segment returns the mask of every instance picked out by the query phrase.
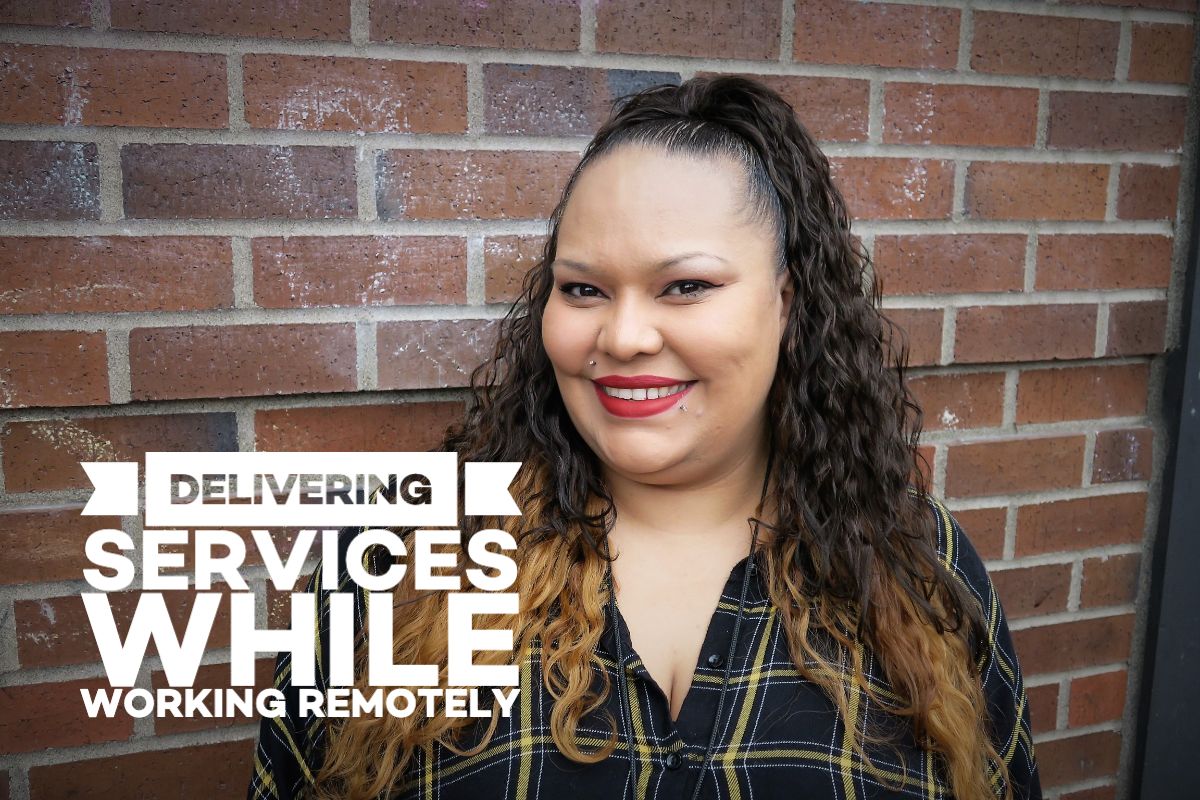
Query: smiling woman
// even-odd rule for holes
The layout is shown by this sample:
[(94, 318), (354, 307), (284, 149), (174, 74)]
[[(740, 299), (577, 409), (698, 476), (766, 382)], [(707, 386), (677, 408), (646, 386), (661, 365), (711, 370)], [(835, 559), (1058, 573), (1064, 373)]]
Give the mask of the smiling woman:
[[(679, 488), (713, 472), (713, 466), (755, 458), (755, 472), (761, 472), (766, 451), (765, 399), (772, 383), (792, 295), (791, 281), (773, 232), (774, 221), (747, 214), (745, 170), (730, 157), (702, 158), (644, 145), (629, 145), (594, 160), (578, 179), (561, 219), (556, 257), (551, 265), (555, 286), (543, 309), (542, 339), (574, 428), (608, 468), (646, 483), (669, 482)], [(654, 366), (654, 375), (631, 375), (629, 365)], [(677, 408), (686, 411), (662, 419), (656, 415)], [(664, 389), (675, 401), (659, 398)], [(746, 398), (761, 399), (752, 407)]]
[[(495, 352), (471, 377), (473, 405), (441, 443), (466, 461), (522, 461), (512, 492), (523, 517), (466, 519), (465, 536), (503, 526), (517, 541), (519, 613), (494, 624), (516, 632), (513, 653), (479, 653), (479, 663), (518, 663), (521, 688), (511, 715), (480, 721), (449, 716), (315, 719), (297, 711), (263, 723), (250, 797), (599, 798), (1041, 798), (1024, 685), (1003, 610), (980, 556), (947, 508), (927, 491), (918, 448), (922, 417), (904, 382), (908, 347), (880, 309), (881, 286), (866, 281), (867, 262), (826, 159), (786, 101), (760, 83), (730, 75), (654, 87), (627, 97), (589, 143), (551, 218), (551, 236), (503, 324)], [(395, 592), (394, 663), (445, 664), (444, 597), (402, 583)], [(315, 581), (322, 659), (329, 655), (327, 595)], [(286, 656), (276, 672), (276, 686), (294, 698)], [(386, 569), (387, 555), (371, 551), (372, 569)]]

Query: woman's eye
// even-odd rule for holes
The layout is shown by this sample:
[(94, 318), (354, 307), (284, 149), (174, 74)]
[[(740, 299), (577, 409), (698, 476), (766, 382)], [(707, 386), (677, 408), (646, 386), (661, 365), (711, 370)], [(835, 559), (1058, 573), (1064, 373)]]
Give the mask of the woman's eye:
[(567, 283), (560, 286), (560, 291), (570, 297), (575, 298), (596, 297), (602, 295), (596, 287), (580, 283)]
[[(695, 280), (681, 280), (668, 285), (667, 294), (676, 294), (680, 296), (693, 297), (698, 296), (714, 286), (714, 285), (705, 281)], [(671, 291), (678, 288), (678, 292)]]

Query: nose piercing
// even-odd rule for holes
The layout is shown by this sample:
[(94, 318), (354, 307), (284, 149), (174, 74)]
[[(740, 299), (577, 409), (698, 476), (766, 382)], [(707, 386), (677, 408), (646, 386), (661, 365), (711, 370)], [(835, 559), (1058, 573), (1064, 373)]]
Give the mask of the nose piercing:
[(591, 360), (588, 362), (590, 366), (595, 366), (597, 362), (593, 360)]

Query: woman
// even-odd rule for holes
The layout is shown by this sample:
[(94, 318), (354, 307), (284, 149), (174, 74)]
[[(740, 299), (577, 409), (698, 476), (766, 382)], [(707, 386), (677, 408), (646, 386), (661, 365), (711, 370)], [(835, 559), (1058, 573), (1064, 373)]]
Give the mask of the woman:
[[(863, 288), (867, 264), (824, 156), (786, 102), (759, 82), (729, 76), (654, 87), (628, 98), (589, 143), (554, 212), (543, 258), (526, 276), (521, 297), (503, 321), (494, 357), (472, 375), (474, 406), (442, 442), (463, 460), (523, 462), (511, 490), (524, 516), (464, 519), (464, 533), (504, 526), (518, 541), (520, 615), (493, 624), (516, 631), (514, 653), (479, 652), (475, 663), (520, 663), (521, 691), (509, 718), (359, 717), (331, 725), (295, 714), (263, 722), (250, 797), (557, 798), (890, 797), (1041, 797), (1024, 687), (1005, 618), (983, 563), (953, 516), (927, 492), (917, 450), (922, 415), (904, 384), (908, 347), (879, 310), (881, 287)], [(444, 595), (416, 592), (406, 581), (395, 593), (395, 663), (446, 663)], [(275, 683), (291, 692), (284, 656)]]

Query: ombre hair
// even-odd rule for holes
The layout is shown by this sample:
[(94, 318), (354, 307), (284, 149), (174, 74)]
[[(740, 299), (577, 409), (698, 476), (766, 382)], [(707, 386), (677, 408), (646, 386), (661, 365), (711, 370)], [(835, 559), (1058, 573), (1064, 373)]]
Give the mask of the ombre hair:
[[(992, 773), (1012, 796), (1006, 763), (993, 746), (979, 669), (988, 640), (979, 603), (938, 559), (936, 522), (928, 500), (928, 464), (918, 450), (923, 414), (906, 386), (908, 337), (881, 312), (882, 286), (869, 276), (870, 257), (854, 235), (844, 199), (832, 181), (828, 160), (787, 102), (759, 81), (720, 75), (649, 88), (616, 100), (614, 112), (589, 142), (550, 219), (550, 232), (539, 261), (525, 275), (518, 299), (499, 323), (494, 353), (470, 375), (470, 402), (463, 420), (446, 430), (440, 449), (458, 452), (463, 461), (520, 461), (523, 465), (511, 489), (523, 517), (464, 518), (463, 537), (489, 527), (505, 528), (517, 539), (519, 611), (515, 618), (481, 619), (479, 625), (514, 629), (515, 652), (482, 651), (476, 663), (504, 663), (539, 651), (544, 685), (554, 700), (550, 721), (554, 743), (565, 756), (584, 764), (606, 759), (619, 742), (615, 719), (606, 745), (587, 751), (576, 740), (581, 718), (600, 709), (609, 689), (607, 672), (595, 669), (594, 652), (605, 625), (604, 544), (617, 514), (597, 460), (568, 417), (542, 340), (541, 317), (554, 284), (551, 273), (563, 212), (583, 169), (617, 148), (633, 145), (694, 157), (733, 160), (746, 176), (746, 207), (776, 244), (776, 269), (789, 271), (795, 290), (767, 403), (767, 432), (773, 452), (771, 535), (759, 561), (773, 604), (778, 608), (796, 670), (826, 693), (847, 721), (858, 690), (895, 718), (907, 718), (917, 744), (933, 751), (957, 800), (993, 799)], [(418, 751), (440, 744), (461, 755), (481, 752), (496, 731), (497, 715), (473, 746), (463, 741), (475, 720), (441, 714), (433, 717), (364, 717), (329, 721), (329, 742), (316, 778), (317, 798), (372, 798), (403, 783)], [(446, 601), (443, 593), (417, 594), (407, 578), (395, 591), (394, 662), (440, 664), (446, 680)], [(887, 732), (852, 723), (854, 748), (873, 772), (867, 744), (896, 744)], [(868, 657), (885, 673), (891, 691), (880, 693), (865, 673)], [(591, 687), (597, 670), (605, 676), (599, 695)]]

